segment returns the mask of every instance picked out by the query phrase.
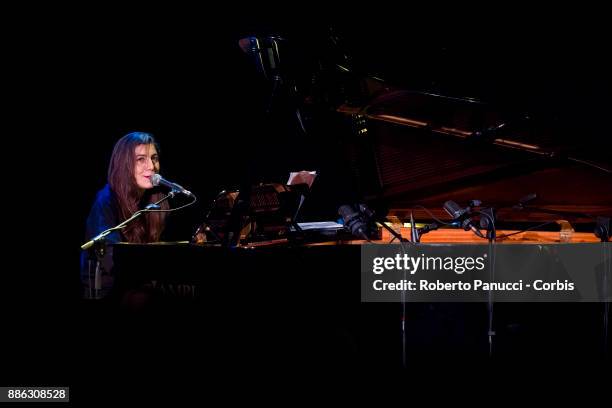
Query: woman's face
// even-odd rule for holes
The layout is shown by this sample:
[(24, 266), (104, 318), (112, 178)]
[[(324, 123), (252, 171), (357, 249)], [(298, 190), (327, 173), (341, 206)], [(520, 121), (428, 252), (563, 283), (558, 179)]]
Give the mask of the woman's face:
[(151, 175), (159, 172), (160, 168), (158, 154), (155, 145), (151, 144), (140, 144), (135, 149), (135, 177), (137, 186), (142, 189), (150, 189), (154, 187), (151, 181)]

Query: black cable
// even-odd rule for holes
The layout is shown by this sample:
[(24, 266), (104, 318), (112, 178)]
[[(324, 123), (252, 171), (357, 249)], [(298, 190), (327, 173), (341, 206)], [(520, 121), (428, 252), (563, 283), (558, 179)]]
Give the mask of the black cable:
[[(127, 219), (122, 222), (118, 225), (114, 227), (108, 229), (100, 233), (86, 243), (81, 246), (81, 250), (86, 250), (95, 244), (95, 242), (99, 240), (104, 238), (112, 232), (125, 228), (129, 223), (144, 213), (151, 212), (171, 212), (176, 211), (191, 205), (197, 201), (197, 197), (193, 194), (192, 196), (194, 200), (187, 204), (177, 208), (164, 210), (158, 210), (146, 209), (138, 210)], [(162, 202), (170, 198), (174, 197), (174, 193), (170, 193), (151, 205), (158, 205)]]
[(427, 208), (421, 205), (415, 205), (414, 207), (418, 208), (422, 208), (433, 220), (441, 224), (446, 225), (452, 225), (452, 223), (448, 223), (440, 220), (433, 215)]
[(545, 226), (551, 224), (556, 224), (556, 221), (550, 221), (534, 226), (509, 234), (505, 234), (498, 237), (496, 239), (505, 238), (525, 232)]
[(197, 196), (196, 198), (194, 194), (194, 200), (182, 206), (175, 208), (166, 209), (154, 210), (151, 209), (147, 210), (139, 210), (142, 211), (143, 213), (152, 212), (170, 212), (177, 211), (181, 209), (185, 208), (192, 205), (197, 201)]

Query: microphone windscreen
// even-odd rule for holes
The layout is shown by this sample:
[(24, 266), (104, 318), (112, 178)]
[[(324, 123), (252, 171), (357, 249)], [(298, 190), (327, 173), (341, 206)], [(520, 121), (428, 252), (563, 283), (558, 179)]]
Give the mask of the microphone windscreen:
[(158, 186), (160, 183), (162, 178), (158, 173), (154, 173), (151, 177), (151, 182), (153, 186)]
[(344, 206), (339, 207), (338, 213), (343, 219), (345, 223), (346, 224), (360, 214), (354, 210), (351, 206), (347, 205), (342, 205)]

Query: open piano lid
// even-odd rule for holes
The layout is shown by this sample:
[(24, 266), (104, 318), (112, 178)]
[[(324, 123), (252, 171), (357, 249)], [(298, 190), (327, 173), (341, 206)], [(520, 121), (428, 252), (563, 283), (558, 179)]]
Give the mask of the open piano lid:
[[(576, 117), (557, 118), (500, 108), (473, 98), (460, 98), (393, 88), (376, 79), (366, 78), (367, 88), (373, 92), (367, 104), (358, 107), (345, 104), (337, 108), (352, 121), (355, 145), (351, 159), (352, 170), (360, 182), (364, 196), (370, 199), (382, 199), (394, 215), (405, 217), (408, 210), (419, 204), (432, 209), (435, 216), (446, 217), (440, 206), (447, 200), (464, 201), (475, 199), (500, 209), (499, 219), (514, 222), (551, 220), (551, 214), (510, 210), (520, 198), (531, 193), (538, 194), (537, 207), (559, 211), (585, 213), (595, 216), (612, 214), (612, 156), (604, 130), (594, 137), (593, 129), (577, 130)], [(570, 221), (592, 223), (592, 219), (575, 217)], [(427, 220), (430, 216), (415, 209), (417, 217)]]

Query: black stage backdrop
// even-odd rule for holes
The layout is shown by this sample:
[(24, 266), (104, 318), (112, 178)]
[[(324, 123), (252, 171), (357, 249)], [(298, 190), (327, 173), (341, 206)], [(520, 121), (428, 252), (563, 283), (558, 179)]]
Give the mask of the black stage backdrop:
[[(200, 200), (195, 207), (173, 216), (168, 239), (186, 240), (200, 222), (207, 204), (221, 190), (261, 181), (284, 181), (291, 170), (320, 170), (320, 187), (307, 214), (316, 219), (335, 219), (335, 209), (352, 195), (343, 160), (344, 123), (333, 114), (332, 103), (310, 110), (310, 135), (302, 135), (286, 103), (270, 115), (265, 114), (269, 88), (258, 74), (252, 59), (239, 48), (238, 40), (250, 35), (280, 35), (289, 39), (296, 63), (292, 71), (303, 89), (317, 93), (316, 68), (320, 58), (326, 65), (346, 52), (356, 73), (380, 76), (395, 86), (458, 96), (477, 97), (520, 111), (534, 111), (553, 119), (569, 119), (568, 130), (603, 152), (609, 146), (610, 70), (604, 26), (596, 10), (558, 15), (528, 11), (518, 7), (480, 17), (466, 10), (461, 14), (416, 10), (370, 14), (366, 9), (331, 17), (312, 9), (279, 17), (259, 9), (257, 15), (244, 9), (224, 13), (146, 7), (136, 10), (42, 10), (18, 13), (21, 22), (10, 29), (9, 69), (6, 73), (10, 100), (5, 112), (12, 126), (5, 139), (6, 236), (10, 239), (7, 264), (8, 290), (14, 295), (5, 298), (16, 327), (7, 338), (8, 349), (18, 350), (4, 374), (9, 384), (69, 384), (78, 382), (79, 372), (95, 372), (85, 361), (105, 359), (97, 341), (83, 337), (81, 323), (91, 317), (77, 307), (79, 248), (84, 239), (84, 222), (95, 194), (105, 183), (106, 169), (114, 141), (128, 132), (138, 130), (154, 133), (162, 146), (162, 174), (196, 193)], [(329, 35), (330, 26), (340, 42), (330, 49)], [(66, 361), (80, 361), (63, 373)], [(83, 332), (95, 338), (91, 327)]]

